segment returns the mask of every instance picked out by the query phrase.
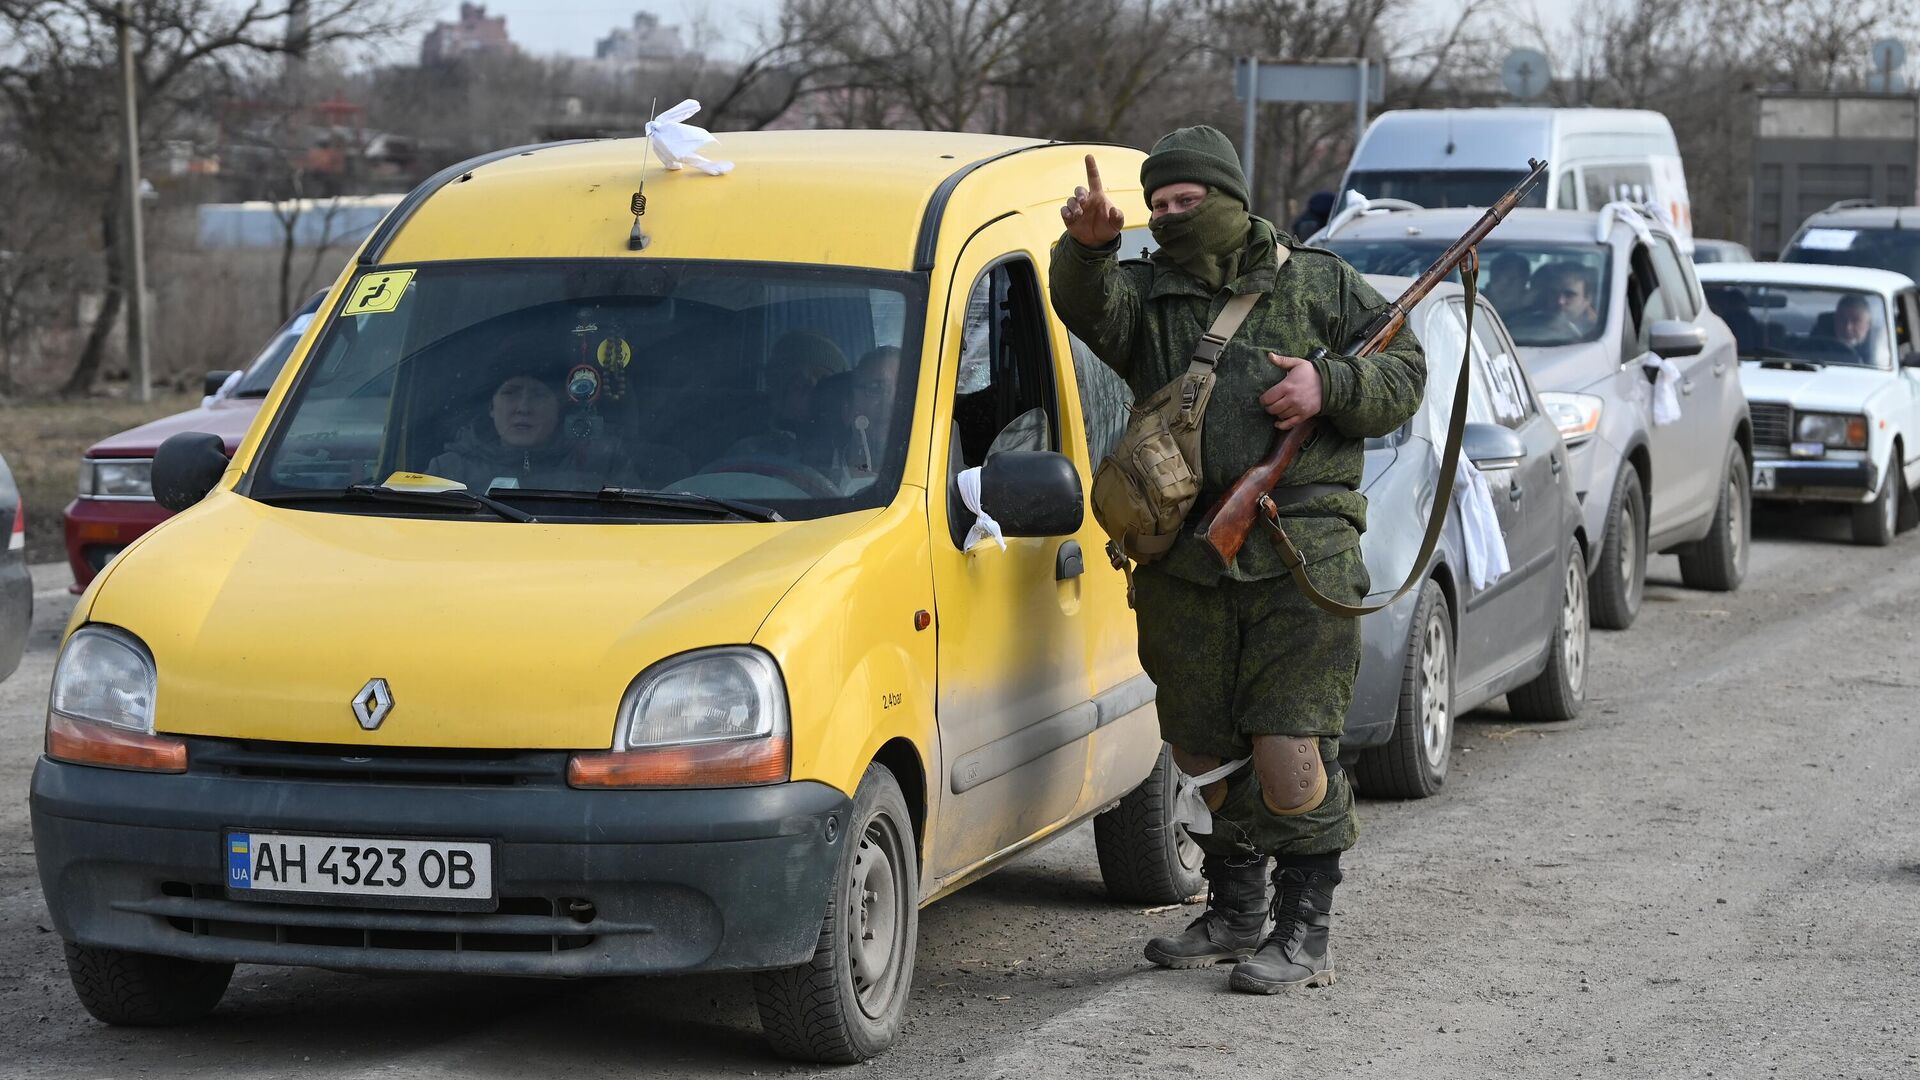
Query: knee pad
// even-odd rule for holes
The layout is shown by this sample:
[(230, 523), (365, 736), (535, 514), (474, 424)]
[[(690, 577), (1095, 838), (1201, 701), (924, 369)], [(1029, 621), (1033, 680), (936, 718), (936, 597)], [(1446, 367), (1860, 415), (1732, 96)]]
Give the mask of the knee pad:
[(1319, 751), (1319, 739), (1314, 737), (1263, 735), (1254, 737), (1253, 762), (1265, 809), (1278, 816), (1297, 816), (1316, 810), (1325, 800), (1329, 785), (1329, 777)]

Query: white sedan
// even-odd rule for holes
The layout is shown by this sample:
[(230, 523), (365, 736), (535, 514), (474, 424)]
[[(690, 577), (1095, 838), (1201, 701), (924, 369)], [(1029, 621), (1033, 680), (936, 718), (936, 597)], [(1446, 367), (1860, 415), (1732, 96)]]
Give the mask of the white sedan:
[(1914, 281), (1903, 275), (1875, 269), (1810, 264), (1730, 263), (1699, 266), (1699, 276), (1709, 304), (1734, 332), (1741, 361), (1741, 380), (1751, 410), (1755, 499), (1851, 504), (1853, 538), (1860, 544), (1883, 545), (1920, 520), (1913, 492), (1920, 483), (1920, 301)]

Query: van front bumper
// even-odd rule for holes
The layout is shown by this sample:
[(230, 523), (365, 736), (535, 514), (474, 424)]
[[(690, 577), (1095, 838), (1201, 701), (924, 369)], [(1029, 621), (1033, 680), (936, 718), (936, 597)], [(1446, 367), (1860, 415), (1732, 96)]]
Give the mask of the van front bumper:
[[(369, 758), (312, 753), (291, 764), (262, 745), (190, 738), (188, 774), (132, 773), (40, 759), (32, 779), (31, 812), (38, 870), (54, 927), (63, 938), (81, 944), (203, 960), (383, 971), (557, 976), (622, 975), (781, 968), (805, 961), (815, 950), (852, 805), (843, 793), (814, 781), (735, 789), (589, 791), (564, 786), (565, 753), (493, 754), (475, 777), (444, 769), (445, 757), (423, 757), (427, 772), (390, 767), (397, 758), (372, 758), (381, 771), (356, 781), (300, 772), (299, 760), (326, 763), (335, 775)], [(226, 888), (226, 830), (492, 842), (497, 911), (401, 910), (229, 898)]]

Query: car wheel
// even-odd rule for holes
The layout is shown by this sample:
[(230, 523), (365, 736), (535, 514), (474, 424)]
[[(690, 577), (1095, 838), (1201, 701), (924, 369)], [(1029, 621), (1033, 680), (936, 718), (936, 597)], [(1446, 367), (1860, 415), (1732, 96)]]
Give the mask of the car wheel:
[(1853, 506), (1851, 514), (1851, 530), (1853, 542), (1864, 546), (1888, 546), (1897, 534), (1904, 483), (1901, 469), (1890, 461), (1887, 472), (1872, 502)]
[(1102, 878), (1111, 897), (1120, 902), (1157, 905), (1177, 903), (1206, 891), (1201, 871), (1202, 853), (1195, 841), (1174, 821), (1179, 774), (1168, 748), (1163, 745), (1152, 773), (1113, 808), (1095, 817), (1094, 837)]
[[(1904, 532), (1920, 526), (1920, 501), (1916, 501), (1915, 495), (1906, 482), (1903, 466), (1896, 464), (1893, 468), (1898, 486), (1896, 532)], [(1893, 449), (1892, 462), (1899, 463), (1904, 454), (1903, 447), (1897, 443)]]
[(892, 773), (878, 764), (869, 767), (856, 794), (846, 838), (814, 957), (798, 966), (754, 975), (755, 1003), (766, 1039), (777, 1054), (799, 1061), (847, 1064), (867, 1060), (885, 1051), (898, 1035), (912, 983), (918, 919), (917, 858), (913, 827), (905, 799)]
[(1448, 603), (1438, 584), (1430, 579), (1423, 586), (1409, 635), (1394, 729), (1388, 743), (1361, 752), (1352, 773), (1361, 791), (1372, 797), (1412, 799), (1430, 797), (1441, 789), (1446, 779), (1453, 727), (1453, 675), (1454, 645)]
[(1632, 625), (1643, 597), (1646, 565), (1646, 540), (1645, 500), (1638, 472), (1628, 463), (1623, 462), (1612, 497), (1599, 566), (1591, 576), (1589, 593), (1592, 625), (1604, 629), (1624, 630)]
[(1743, 580), (1747, 565), (1750, 539), (1751, 471), (1743, 450), (1736, 443), (1732, 451), (1709, 534), (1678, 557), (1683, 583), (1691, 588), (1715, 591), (1734, 591)]
[(83, 1007), (97, 1019), (111, 1025), (151, 1027), (181, 1025), (204, 1017), (218, 1004), (230, 981), (235, 966), (230, 963), (213, 963), (69, 943), (63, 945), (70, 978)]
[(1589, 632), (1589, 617), (1587, 597), (1587, 578), (1581, 546), (1577, 542), (1570, 544), (1571, 550), (1564, 573), (1563, 602), (1554, 626), (1547, 667), (1535, 679), (1509, 692), (1507, 701), (1516, 718), (1545, 721), (1562, 721), (1576, 719), (1583, 703)]

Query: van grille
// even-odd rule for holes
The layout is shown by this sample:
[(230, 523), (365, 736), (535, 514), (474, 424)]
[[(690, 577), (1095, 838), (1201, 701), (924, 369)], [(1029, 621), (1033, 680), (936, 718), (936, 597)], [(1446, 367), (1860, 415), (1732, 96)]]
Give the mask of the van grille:
[(115, 908), (156, 917), (177, 932), (196, 936), (291, 945), (377, 950), (518, 953), (557, 953), (590, 947), (600, 932), (647, 932), (649, 928), (605, 926), (591, 901), (579, 898), (503, 897), (495, 912), (417, 911), (229, 900), (219, 886), (165, 881), (157, 898), (116, 903)]
[(1783, 454), (1787, 451), (1791, 438), (1792, 417), (1790, 407), (1784, 404), (1770, 403), (1750, 403), (1749, 407), (1756, 448), (1773, 450)]
[(530, 786), (564, 786), (567, 754), (563, 751), (527, 751), (373, 747), (213, 739), (189, 739), (190, 772), (263, 779), (352, 782), (362, 784), (431, 785), (497, 787)]

